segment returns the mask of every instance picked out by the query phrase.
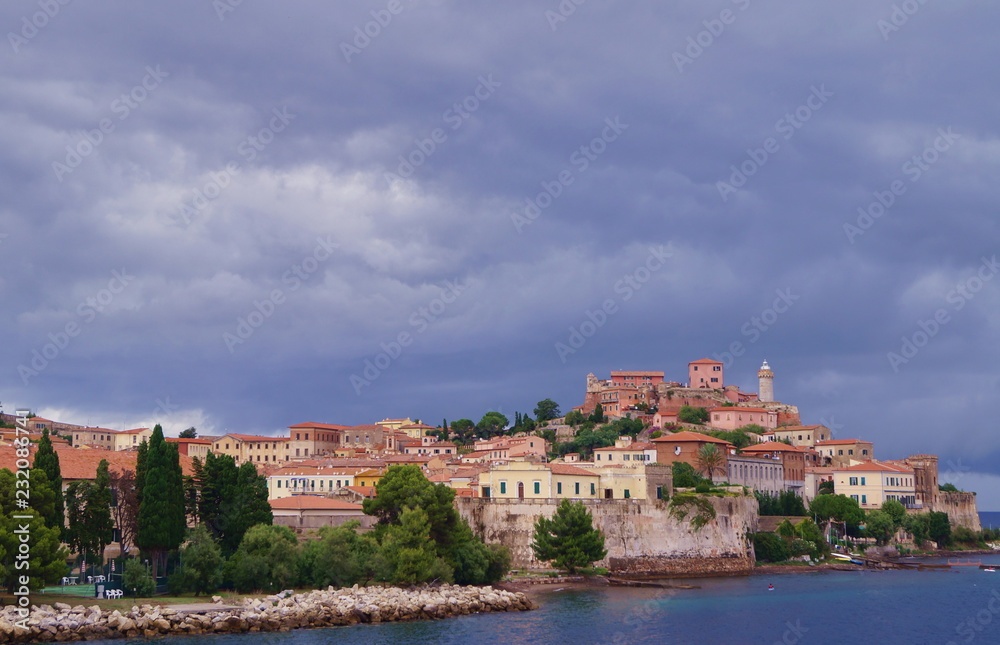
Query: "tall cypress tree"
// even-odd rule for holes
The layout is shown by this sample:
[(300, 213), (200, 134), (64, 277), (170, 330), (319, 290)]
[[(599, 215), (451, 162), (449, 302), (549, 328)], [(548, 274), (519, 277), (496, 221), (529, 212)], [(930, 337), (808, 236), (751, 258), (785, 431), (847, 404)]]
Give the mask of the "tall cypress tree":
[(238, 545), (238, 541), (229, 549), (224, 537), (231, 529), (230, 520), (236, 504), (238, 471), (233, 457), (228, 455), (219, 455), (209, 452), (206, 457), (203, 468), (202, 483), (199, 502), (199, 514), (202, 521), (216, 540), (218, 540), (227, 556), (234, 552)]
[(258, 524), (273, 525), (273, 514), (268, 498), (266, 478), (258, 474), (255, 465), (249, 462), (244, 462), (238, 469), (236, 502), (229, 524), (230, 528), (227, 532), (224, 541), (224, 550), (227, 546), (235, 552), (247, 530)]
[(186, 527), (182, 471), (179, 462), (179, 455), (176, 445), (166, 443), (160, 426), (156, 424), (149, 443), (139, 514), (137, 543), (140, 548), (152, 556), (154, 577), (158, 572), (158, 564), (168, 551), (178, 548), (183, 540)]
[(63, 483), (58, 456), (52, 445), (47, 428), (44, 428), (40, 439), (33, 463), (33, 467), (46, 473), (51, 489), (55, 496), (53, 513), (45, 516), (45, 526), (57, 528), (61, 536), (65, 530), (65, 510), (63, 490)]
[(138, 447), (136, 459), (135, 478), (135, 491), (140, 504), (142, 499), (143, 490), (148, 466), (148, 453), (149, 445), (148, 441), (144, 438)]

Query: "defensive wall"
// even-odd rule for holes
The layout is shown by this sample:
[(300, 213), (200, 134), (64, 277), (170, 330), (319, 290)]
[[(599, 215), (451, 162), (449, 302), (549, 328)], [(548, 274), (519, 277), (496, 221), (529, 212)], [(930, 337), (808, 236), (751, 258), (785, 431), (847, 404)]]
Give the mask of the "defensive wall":
[[(754, 565), (753, 547), (747, 536), (757, 531), (758, 507), (755, 497), (706, 497), (715, 509), (716, 517), (699, 530), (692, 529), (689, 516), (683, 522), (670, 514), (669, 500), (581, 500), (593, 517), (595, 527), (604, 532), (607, 557), (596, 565), (608, 568), (612, 575), (632, 577), (675, 577), (749, 574)], [(552, 517), (561, 499), (512, 500), (506, 499), (460, 498), (455, 501), (460, 513), (486, 542), (503, 544), (510, 548), (513, 566), (519, 568), (545, 569), (547, 565), (536, 560), (531, 547), (534, 525), (539, 516)]]

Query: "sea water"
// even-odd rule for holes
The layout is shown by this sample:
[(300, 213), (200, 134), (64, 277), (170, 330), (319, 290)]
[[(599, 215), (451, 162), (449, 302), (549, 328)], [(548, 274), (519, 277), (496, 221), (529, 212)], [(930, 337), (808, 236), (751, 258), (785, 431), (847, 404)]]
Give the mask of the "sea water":
[[(539, 596), (540, 610), (467, 616), (443, 620), (303, 630), (282, 633), (183, 637), (168, 637), (169, 645), (398, 645), (439, 643), (488, 645), (557, 643), (574, 645), (651, 643), (702, 644), (902, 644), (929, 645), (969, 643), (1000, 644), (1000, 574), (983, 571), (977, 566), (957, 566), (945, 571), (834, 571), (725, 578), (691, 579), (676, 582), (699, 586), (695, 589), (611, 588), (552, 591)], [(973, 560), (1000, 565), (1000, 556), (972, 556)], [(942, 563), (947, 560), (921, 560)]]

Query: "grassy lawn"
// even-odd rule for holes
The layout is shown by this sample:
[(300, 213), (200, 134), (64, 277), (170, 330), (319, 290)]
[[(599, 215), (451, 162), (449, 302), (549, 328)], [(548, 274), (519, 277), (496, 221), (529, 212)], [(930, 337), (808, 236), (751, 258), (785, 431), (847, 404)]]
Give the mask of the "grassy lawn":
[[(164, 606), (178, 604), (211, 603), (211, 595), (196, 596), (192, 593), (176, 596), (158, 596), (150, 598), (138, 598), (124, 597), (120, 599), (96, 599), (93, 595), (85, 596), (55, 593), (35, 593), (30, 596), (33, 605), (53, 605), (57, 602), (65, 603), (72, 606), (82, 605), (89, 608), (95, 604), (106, 610), (118, 610), (124, 612), (129, 611), (134, 606), (139, 606), (146, 604)], [(245, 597), (264, 597), (264, 595), (243, 595), (230, 592), (217, 592), (223, 599), (224, 604), (241, 605)], [(16, 598), (9, 594), (0, 594), (0, 605), (16, 604)]]

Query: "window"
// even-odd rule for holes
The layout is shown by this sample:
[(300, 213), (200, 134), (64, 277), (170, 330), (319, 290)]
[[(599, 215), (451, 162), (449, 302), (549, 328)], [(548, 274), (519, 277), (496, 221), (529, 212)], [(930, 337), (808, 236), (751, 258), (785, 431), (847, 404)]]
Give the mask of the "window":
[(630, 459), (630, 455), (628, 454), (623, 455), (623, 461), (629, 461)]
[(482, 489), (482, 496), (485, 498), (490, 498), (490, 487), (485, 485)]
[(866, 477), (862, 476), (860, 479), (860, 482), (862, 486), (865, 486), (866, 484)]
[(858, 478), (856, 477), (850, 477), (849, 480), (849, 485), (854, 486), (858, 485)]
[(579, 496), (580, 492), (580, 484), (581, 483), (577, 482), (574, 485), (574, 494)]
[(601, 459), (601, 454), (599, 453), (597, 453), (597, 460), (600, 461)]
[(848, 452), (849, 455), (853, 455), (854, 454), (854, 450), (853, 449), (849, 449)]
[(629, 489), (625, 489), (624, 492), (624, 497), (625, 499), (629, 499), (630, 497), (630, 491)]
[(506, 489), (506, 481), (501, 481), (500, 484), (500, 494), (506, 494), (507, 490)]
[(856, 501), (858, 501), (859, 498), (858, 495), (851, 495), (851, 498)]
[(277, 480), (277, 488), (281, 488), (282, 486), (282, 484), (281, 480)]
[(659, 499), (663, 499), (663, 491), (662, 486), (657, 486), (656, 489), (656, 498)]
[(535, 495), (539, 495), (540, 493), (540, 482), (536, 480), (533, 484), (533, 491)]
[(557, 482), (557, 494), (562, 494), (562, 482)]
[(596, 487), (595, 483), (591, 483), (590, 486), (590, 493), (591, 495), (595, 495), (596, 493)]
[(843, 455), (843, 449), (839, 449), (838, 451), (838, 455), (841, 456)]
[(867, 499), (866, 495), (862, 495), (861, 498), (861, 504), (867, 504)]
[(862, 455), (868, 455), (869, 453), (869, 451), (867, 449), (863, 449), (862, 451)]

